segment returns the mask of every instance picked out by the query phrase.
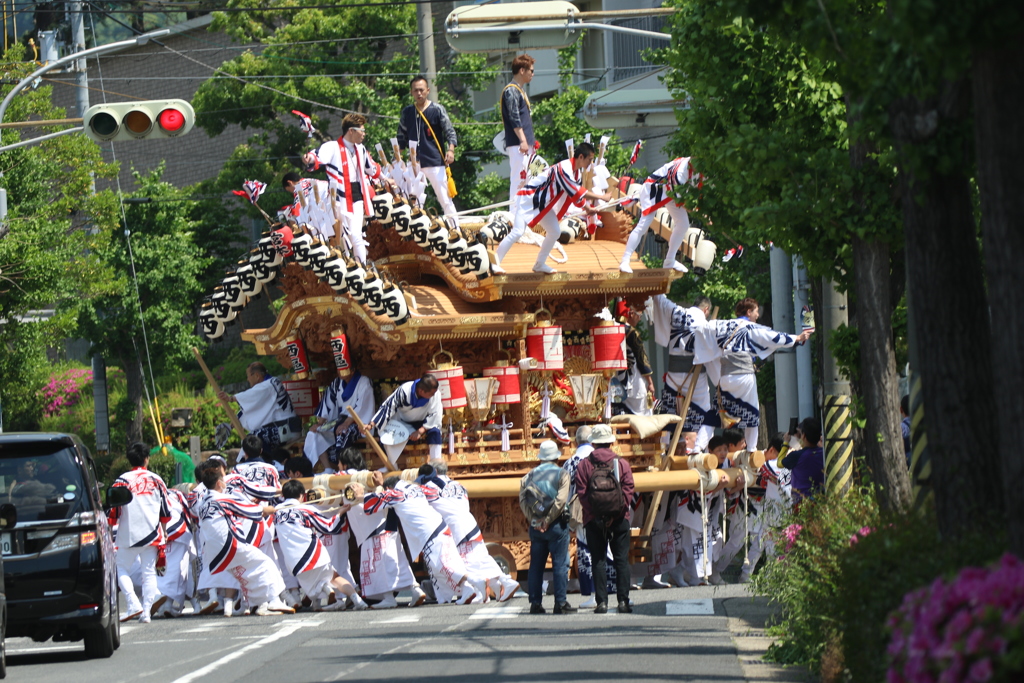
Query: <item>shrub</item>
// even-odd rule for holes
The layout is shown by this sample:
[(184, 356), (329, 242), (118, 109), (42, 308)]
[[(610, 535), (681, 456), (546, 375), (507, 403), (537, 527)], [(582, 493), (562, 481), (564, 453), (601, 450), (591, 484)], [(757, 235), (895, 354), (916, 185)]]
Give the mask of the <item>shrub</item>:
[(92, 379), (92, 370), (81, 367), (68, 367), (51, 375), (46, 383), (37, 393), (42, 402), (42, 409), (45, 416), (50, 417), (63, 414), (79, 402), (84, 388), (91, 387)]
[(893, 635), (888, 651), (893, 660), (886, 678), (891, 683), (925, 683), (971, 681), (1020, 681), (1024, 673), (1024, 562), (1007, 553), (991, 568), (966, 568), (949, 583), (937, 578), (931, 585), (907, 594), (899, 610), (893, 614), (888, 623)]
[(822, 494), (804, 502), (797, 511), (789, 515), (772, 535), (778, 555), (773, 559), (768, 559), (762, 571), (754, 575), (753, 587), (756, 592), (769, 597), (781, 606), (781, 621), (771, 630), (780, 640), (769, 648), (766, 659), (783, 663), (807, 665), (815, 670), (819, 670), (827, 646), (838, 641), (842, 630), (837, 617), (837, 608), (840, 574), (840, 556), (849, 549), (851, 536), (860, 529), (877, 524), (878, 512), (871, 487), (853, 489), (845, 496)]

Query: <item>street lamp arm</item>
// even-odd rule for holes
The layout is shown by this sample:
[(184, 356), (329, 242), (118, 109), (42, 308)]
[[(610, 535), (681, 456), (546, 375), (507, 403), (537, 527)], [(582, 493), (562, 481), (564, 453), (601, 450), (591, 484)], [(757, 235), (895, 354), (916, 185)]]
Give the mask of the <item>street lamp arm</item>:
[(49, 63), (45, 64), (20, 81), (7, 95), (0, 105), (0, 122), (2, 122), (6, 110), (16, 94), (22, 90), (38, 77), (47, 72), (77, 60), (91, 56), (117, 50), (122, 48), (146, 44), (151, 39), (161, 37), (169, 34), (170, 30), (162, 29), (137, 36), (134, 38), (91, 48), (71, 54)]
[(82, 126), (78, 126), (28, 140), (24, 140), (4, 146), (0, 146), (0, 152), (3, 152), (41, 142), (61, 136), (72, 133), (80, 132), (84, 130)]

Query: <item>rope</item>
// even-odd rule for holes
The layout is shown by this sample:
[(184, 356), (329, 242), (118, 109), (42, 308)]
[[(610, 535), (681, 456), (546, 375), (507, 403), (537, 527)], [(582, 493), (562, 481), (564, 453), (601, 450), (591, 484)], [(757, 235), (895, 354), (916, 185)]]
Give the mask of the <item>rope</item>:
[(744, 549), (745, 555), (743, 563), (744, 567), (748, 567), (750, 563), (749, 560), (749, 526), (748, 503), (748, 496), (749, 480), (748, 482), (747, 472), (744, 472), (744, 488), (743, 492), (744, 512), (744, 525), (745, 529), (744, 544)]
[(323, 473), (319, 474), (315, 474), (313, 478), (313, 488), (322, 488), (326, 491), (330, 491), (332, 490), (329, 485), (329, 480), (332, 475), (328, 473)]
[(700, 484), (701, 506), (703, 551), (701, 572), (703, 577), (708, 577), (708, 518), (705, 491), (705, 478), (711, 475), (702, 471), (699, 478)]

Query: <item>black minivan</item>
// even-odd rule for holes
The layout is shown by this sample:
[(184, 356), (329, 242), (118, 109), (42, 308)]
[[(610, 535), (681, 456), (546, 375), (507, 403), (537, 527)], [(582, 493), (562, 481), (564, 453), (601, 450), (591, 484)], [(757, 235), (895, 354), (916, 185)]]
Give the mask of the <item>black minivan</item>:
[(83, 640), (87, 657), (110, 657), (120, 641), (115, 551), (90, 453), (76, 435), (57, 433), (0, 433), (0, 504), (14, 505), (17, 523), (11, 528), (0, 528), (0, 544), (7, 601), (7, 637), (29, 637), (38, 642)]

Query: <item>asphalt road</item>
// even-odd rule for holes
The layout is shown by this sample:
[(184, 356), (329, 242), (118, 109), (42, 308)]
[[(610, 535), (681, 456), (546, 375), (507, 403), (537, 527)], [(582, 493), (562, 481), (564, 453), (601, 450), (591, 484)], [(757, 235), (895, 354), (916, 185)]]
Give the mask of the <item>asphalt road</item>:
[[(261, 617), (188, 616), (122, 625), (122, 645), (109, 660), (85, 660), (80, 643), (35, 643), (26, 639), (8, 639), (8, 680), (38, 683), (188, 683), (199, 681), (262, 683), (313, 683), (343, 680), (352, 683), (400, 678), (412, 681), (459, 683), (518, 681), (745, 681), (721, 600), (746, 595), (745, 587), (737, 585), (633, 592), (634, 614), (594, 615), (590, 609), (574, 615), (551, 615), (552, 597), (545, 598), (546, 615), (530, 615), (526, 597), (517, 597), (503, 605), (433, 606), (364, 612), (316, 613)], [(579, 604), (580, 596), (570, 594), (570, 604)]]

